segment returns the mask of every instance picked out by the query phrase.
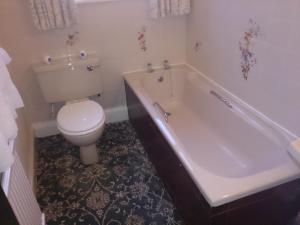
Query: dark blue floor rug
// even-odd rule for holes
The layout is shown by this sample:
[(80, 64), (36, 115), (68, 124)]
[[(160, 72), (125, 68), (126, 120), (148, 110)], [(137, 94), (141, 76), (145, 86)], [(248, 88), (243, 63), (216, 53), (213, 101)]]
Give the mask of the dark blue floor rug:
[(183, 225), (182, 219), (165, 189), (147, 155), (133, 128), (129, 122), (122, 122), (106, 125), (105, 132), (97, 144), (100, 159), (99, 163), (91, 166), (86, 166), (80, 163), (78, 148), (69, 143), (60, 135), (38, 139), (37, 142), (38, 160), (37, 173), (37, 197), (42, 210), (46, 215), (47, 225)]

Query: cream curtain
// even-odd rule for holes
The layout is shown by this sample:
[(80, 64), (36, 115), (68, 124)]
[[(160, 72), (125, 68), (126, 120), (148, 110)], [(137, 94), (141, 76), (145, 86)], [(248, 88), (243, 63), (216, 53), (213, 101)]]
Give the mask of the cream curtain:
[(76, 5), (75, 0), (30, 0), (30, 6), (32, 10), (33, 17), (34, 23), (38, 29), (42, 30), (46, 30), (69, 27), (77, 23), (77, 9)]
[(171, 16), (184, 15), (189, 13), (191, 9), (190, 2), (190, 0), (150, 0), (150, 16), (153, 18), (163, 18), (169, 16)]

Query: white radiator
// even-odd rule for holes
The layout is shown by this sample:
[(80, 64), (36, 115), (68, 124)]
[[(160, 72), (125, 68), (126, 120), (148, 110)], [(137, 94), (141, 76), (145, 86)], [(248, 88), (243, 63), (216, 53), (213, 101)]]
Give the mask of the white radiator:
[(9, 171), (4, 174), (2, 183), (4, 192), (6, 193), (9, 202), (17, 218), (20, 225), (44, 225), (45, 223), (43, 214), (42, 214), (28, 179), (26, 175), (21, 162), (18, 155), (15, 153), (15, 161)]

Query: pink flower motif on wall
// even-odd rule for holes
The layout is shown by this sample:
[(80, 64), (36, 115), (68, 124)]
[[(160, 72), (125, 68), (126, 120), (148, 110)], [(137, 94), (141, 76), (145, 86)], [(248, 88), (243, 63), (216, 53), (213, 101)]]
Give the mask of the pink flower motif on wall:
[(145, 52), (147, 51), (146, 38), (146, 26), (143, 26), (140, 32), (138, 32), (138, 40), (141, 51)]
[(194, 44), (194, 50), (195, 52), (199, 52), (202, 46), (202, 42), (198, 41)]
[(253, 39), (256, 38), (261, 35), (261, 30), (258, 24), (251, 19), (249, 21), (250, 26), (247, 31), (245, 31), (243, 38), (243, 39), (239, 44), (239, 48), (241, 52), (241, 67), (243, 76), (245, 80), (247, 80), (252, 68), (253, 67), (254, 67), (257, 62), (257, 60), (254, 53), (252, 52), (251, 48)]
[(74, 32), (69, 34), (68, 35), (66, 42), (66, 46), (67, 45), (71, 47), (78, 41), (79, 37), (79, 32), (77, 31)]

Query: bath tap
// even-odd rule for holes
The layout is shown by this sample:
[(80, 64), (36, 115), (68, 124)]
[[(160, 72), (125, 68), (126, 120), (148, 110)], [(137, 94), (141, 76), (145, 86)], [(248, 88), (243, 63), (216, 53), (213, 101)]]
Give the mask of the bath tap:
[(153, 106), (158, 108), (161, 112), (163, 115), (166, 122), (167, 124), (169, 119), (169, 118), (171, 115), (171, 113), (164, 110), (162, 106), (157, 102), (156, 102), (152, 104), (154, 105)]
[(147, 63), (147, 72), (149, 73), (153, 73), (154, 71), (152, 64), (153, 63)]
[(171, 69), (171, 67), (168, 60), (164, 60), (163, 62), (163, 66), (165, 70), (167, 70)]

